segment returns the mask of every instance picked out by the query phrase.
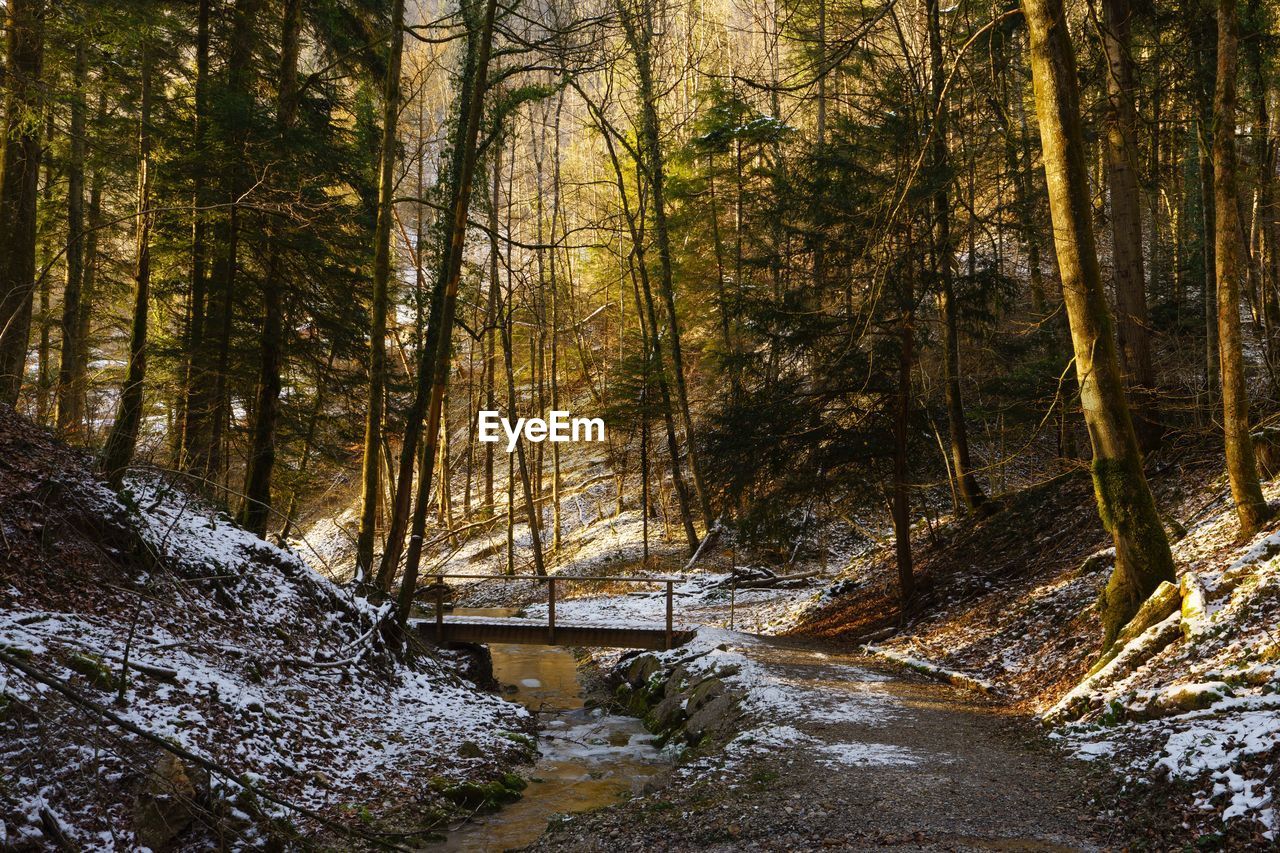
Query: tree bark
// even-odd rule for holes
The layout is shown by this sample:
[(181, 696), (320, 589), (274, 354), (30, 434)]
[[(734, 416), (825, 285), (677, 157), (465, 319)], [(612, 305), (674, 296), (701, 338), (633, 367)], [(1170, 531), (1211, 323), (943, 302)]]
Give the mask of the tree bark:
[[(208, 399), (202, 383), (203, 368), (197, 364), (199, 356), (205, 352), (207, 270), (206, 265), (206, 213), (202, 209), (208, 201), (208, 186), (203, 174), (197, 170), (192, 197), (192, 227), (190, 288), (187, 311), (186, 343), (183, 370), (183, 394), (181, 435), (179, 441), (178, 466), (187, 471), (199, 471), (203, 461), (192, 458), (197, 446), (207, 443)], [(209, 29), (211, 0), (199, 0), (197, 15), (192, 141), (197, 152), (203, 152), (206, 144), (210, 39)]]
[(1138, 183), (1137, 122), (1133, 98), (1134, 82), (1131, 56), (1130, 20), (1133, 14), (1129, 0), (1103, 0), (1102, 41), (1107, 60), (1108, 118), (1106, 136), (1106, 153), (1112, 217), (1113, 259), (1117, 330), (1122, 369), (1133, 406), (1134, 426), (1141, 448), (1152, 449), (1159, 443), (1159, 425), (1154, 406), (1155, 379), (1151, 356), (1144, 268), (1141, 202)]
[(935, 274), (939, 285), (938, 302), (942, 331), (945, 400), (948, 418), (951, 457), (960, 496), (967, 510), (975, 510), (985, 502), (986, 497), (972, 470), (959, 374), (959, 337), (954, 295), (952, 268), (954, 256), (950, 225), (951, 209), (949, 190), (950, 175), (947, 110), (944, 98), (944, 74), (938, 0), (926, 0), (930, 52), (931, 100), (934, 122), (931, 144), (933, 167), (938, 185), (933, 196)]
[(658, 252), (660, 293), (666, 310), (676, 397), (685, 434), (689, 469), (705, 530), (709, 530), (714, 517), (701, 469), (690, 412), (681, 341), (681, 335), (674, 295), (673, 267), (665, 197), (665, 169), (661, 146), (657, 101), (652, 69), (653, 31), (652, 11), (647, 0), (641, 0), (642, 12), (637, 18), (627, 7), (626, 0), (618, 0), (617, 6), (636, 67), (641, 118), (639, 134), (654, 215), (654, 236)]
[(393, 216), (394, 172), (397, 144), (397, 122), (400, 106), (400, 74), (403, 49), (404, 0), (392, 0), (390, 46), (384, 86), (378, 205), (374, 237), (375, 255), (374, 259), (369, 364), (369, 397), (366, 417), (362, 474), (362, 501), (357, 543), (357, 579), (368, 580), (372, 568), (380, 495), (380, 453), (386, 374), (386, 343), (389, 281), (391, 276), (391, 247), (390, 236)]
[(1241, 278), (1245, 275), (1237, 192), (1237, 160), (1235, 148), (1237, 84), (1237, 0), (1218, 0), (1218, 21), (1217, 81), (1215, 89), (1213, 149), (1214, 161), (1215, 247), (1218, 302), (1219, 355), (1224, 416), (1223, 423), (1227, 469), (1242, 536), (1247, 537), (1257, 532), (1270, 515), (1260, 487), (1254, 450), (1249, 428), (1249, 402), (1242, 349), (1240, 290)]
[(150, 236), (154, 215), (149, 207), (152, 183), (151, 160), (151, 126), (153, 58), (150, 45), (144, 35), (141, 61), (140, 108), (138, 124), (138, 188), (137, 195), (135, 289), (133, 315), (129, 351), (130, 357), (127, 375), (121, 394), (117, 413), (100, 461), (100, 468), (111, 488), (118, 491), (122, 487), (124, 475), (133, 458), (142, 415), (146, 366), (151, 265), (150, 254)]
[[(276, 428), (280, 412), (281, 373), (285, 348), (283, 261), (278, 240), (272, 240), (263, 285), (264, 315), (260, 343), (260, 369), (250, 451), (248, 460), (242, 524), (260, 537), (265, 535), (272, 505), (271, 490), (272, 475), (276, 458)], [(302, 20), (302, 0), (286, 0), (282, 28), (277, 114), (277, 134), (283, 149), (297, 112), (298, 82), (297, 76)]]
[(1052, 223), (1083, 408), (1093, 450), (1092, 473), (1100, 517), (1116, 543), (1116, 567), (1100, 602), (1105, 641), (1108, 646), (1139, 606), (1162, 581), (1174, 581), (1174, 568), (1168, 542), (1142, 467), (1141, 456), (1129, 412), (1096, 251), (1081, 124), (1075, 60), (1061, 0), (1021, 0), (1030, 36), (1030, 55)]
[(0, 166), (0, 404), (16, 405), (24, 378), (34, 292), (37, 227), (36, 211), (39, 172), (41, 163), (40, 123), (33, 118), (41, 111), (41, 84), (46, 6), (45, 0), (9, 0), (5, 60), (3, 67), (4, 115), (3, 157)]
[[(436, 442), (439, 435), (444, 401), (452, 360), (452, 342), (473, 181), (477, 156), (477, 143), (487, 88), (492, 39), (497, 6), (495, 0), (487, 0), (478, 40), (475, 63), (472, 69), (473, 90), (461, 134), (462, 166), (458, 181), (455, 185), (445, 271), (443, 297), (436, 352), (430, 354), (425, 347), (419, 369), (420, 374), (429, 370), (432, 378), (425, 430), (426, 445), (403, 576), (399, 593), (397, 615), (401, 625), (407, 619), (413, 602), (424, 535)], [(541, 555), (538, 547), (537, 559), (541, 573)]]
[(61, 352), (57, 383), (55, 425), (60, 436), (71, 437), (84, 423), (84, 374), (76, 370), (76, 363), (84, 270), (84, 223), (86, 139), (86, 84), (88, 72), (88, 50), (82, 40), (75, 48), (70, 114), (67, 189), (67, 239), (65, 255), (66, 270), (61, 321)]

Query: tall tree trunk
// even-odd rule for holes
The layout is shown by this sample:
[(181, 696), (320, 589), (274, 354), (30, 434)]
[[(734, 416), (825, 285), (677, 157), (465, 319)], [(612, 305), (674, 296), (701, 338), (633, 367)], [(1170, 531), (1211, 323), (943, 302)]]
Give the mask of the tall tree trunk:
[(122, 487), (124, 475), (133, 458), (142, 415), (148, 336), (149, 294), (151, 269), (150, 252), (150, 235), (154, 215), (150, 209), (150, 198), (152, 182), (151, 163), (151, 124), (153, 59), (148, 37), (144, 34), (141, 59), (140, 108), (138, 126), (138, 188), (137, 192), (135, 290), (127, 376), (121, 392), (118, 410), (100, 461), (100, 469), (113, 489), (118, 490)]
[[(910, 536), (910, 500), (908, 431), (911, 401), (911, 376), (914, 359), (914, 311), (909, 307), (904, 307), (899, 332), (900, 336), (898, 390), (895, 406), (894, 425), (893, 476), (891, 504), (899, 587), (900, 605), (904, 618), (910, 607), (915, 593), (913, 563)], [(906, 301), (908, 306), (913, 299), (909, 294)]]
[[(84, 422), (79, 427), (86, 443), (91, 443), (91, 425), (88, 415), (88, 383), (89, 341), (93, 306), (97, 288), (97, 279), (99, 268), (99, 229), (102, 224), (102, 201), (104, 190), (104, 168), (95, 167), (89, 180), (89, 195), (86, 216), (86, 232), (84, 240), (84, 265), (81, 300), (75, 348), (73, 354), (73, 385), (79, 389), (85, 415)], [(107, 114), (107, 100), (105, 92), (100, 92), (95, 127), (103, 128)]]
[(952, 267), (954, 255), (950, 226), (951, 210), (949, 189), (950, 177), (947, 108), (944, 98), (944, 70), (938, 6), (940, 0), (926, 0), (930, 51), (931, 105), (935, 121), (931, 143), (933, 166), (938, 185), (933, 197), (935, 226), (934, 243), (935, 274), (939, 285), (938, 303), (942, 329), (944, 384), (949, 430), (951, 458), (960, 496), (966, 507), (972, 511), (982, 505), (986, 498), (972, 471), (960, 383), (958, 322), (955, 307)]
[(33, 118), (40, 114), (46, 0), (10, 0), (8, 7), (5, 60), (3, 65), (4, 111), (3, 157), (0, 166), (0, 404), (16, 405), (23, 382), (34, 294), (38, 179), (41, 160), (40, 123)]
[(709, 530), (714, 519), (701, 469), (690, 412), (678, 317), (675, 303), (672, 257), (665, 197), (665, 168), (661, 145), (656, 92), (652, 69), (653, 32), (654, 24), (649, 0), (641, 0), (641, 13), (637, 17), (627, 6), (626, 0), (618, 0), (617, 6), (636, 67), (641, 116), (639, 135), (654, 216), (654, 237), (658, 252), (660, 293), (666, 310), (676, 398), (686, 439), (686, 451), (691, 477), (705, 529)]
[[(462, 168), (454, 193), (449, 245), (437, 350), (427, 363), (425, 350), (419, 371), (430, 369), (432, 381), (425, 428), (426, 446), (423, 468), (419, 476), (418, 492), (397, 609), (397, 618), (402, 625), (408, 617), (414, 595), (424, 535), (436, 440), (439, 436), (444, 397), (447, 388), (452, 360), (452, 341), (477, 152), (477, 142), (487, 88), (492, 39), (497, 6), (495, 0), (487, 0), (479, 35), (475, 62), (472, 75), (474, 91), (464, 119), (464, 130), (460, 140), (463, 153)], [(542, 573), (540, 546), (535, 555)]]
[(1217, 311), (1215, 241), (1215, 211), (1212, 151), (1213, 104), (1216, 44), (1211, 34), (1212, 18), (1207, 20), (1198, 4), (1188, 4), (1190, 38), (1196, 61), (1193, 84), (1196, 113), (1196, 135), (1201, 219), (1199, 224), (1202, 253), (1202, 316), (1205, 333), (1205, 388), (1210, 409), (1218, 392), (1220, 379)]
[(362, 474), (362, 502), (357, 544), (357, 578), (367, 581), (372, 568), (380, 495), (380, 451), (386, 376), (386, 343), (389, 283), (391, 275), (391, 233), (395, 176), (394, 169), (397, 146), (397, 123), (400, 107), (400, 75), (403, 46), (404, 0), (392, 0), (390, 46), (384, 86), (378, 205), (374, 237), (375, 247), (369, 365), (369, 398), (366, 417)]
[[(263, 285), (264, 317), (260, 341), (260, 369), (250, 451), (248, 461), (242, 522), (247, 529), (261, 536), (265, 535), (271, 508), (271, 482), (276, 456), (276, 428), (280, 412), (279, 400), (284, 350), (284, 304), (283, 261), (278, 240), (272, 240)], [(302, 0), (286, 0), (282, 28), (277, 114), (277, 134), (283, 149), (297, 112), (298, 84), (298, 63), (302, 22)]]
[[(41, 425), (48, 425), (50, 417), (54, 375), (51, 366), (51, 277), (52, 261), (55, 251), (52, 229), (46, 229), (46, 233), (41, 242), (41, 256), (37, 265), (39, 301), (39, 309), (36, 316), (38, 329), (35, 421)], [(44, 179), (38, 204), (39, 209), (53, 210), (53, 188), (55, 177), (53, 145), (56, 132), (53, 108), (46, 106), (45, 111), (45, 127), (42, 158), (43, 162)]]
[[(490, 235), (490, 264), (488, 297), (486, 303), (485, 362), (485, 407), (489, 412), (496, 409), (496, 374), (497, 364), (496, 347), (498, 314), (497, 309), (500, 296), (499, 279), (498, 209), (500, 201), (501, 173), (501, 142), (496, 140), (493, 146), (493, 183), (488, 222)], [(484, 517), (492, 517), (495, 511), (494, 492), (494, 443), (486, 442), (484, 448)]]
[(57, 383), (55, 424), (60, 435), (70, 437), (82, 425), (84, 418), (84, 401), (83, 374), (77, 375), (75, 354), (79, 345), (78, 339), (84, 271), (84, 223), (86, 139), (86, 86), (88, 71), (88, 50), (83, 40), (76, 44), (70, 109), (68, 174), (67, 179), (67, 240), (65, 254), (66, 270), (61, 321), (61, 353)]
[(682, 475), (678, 441), (658, 331), (657, 317), (649, 279), (643, 231), (639, 221), (641, 213), (632, 208), (614, 140), (613, 131), (599, 110), (593, 112), (602, 133), (613, 169), (615, 180), (632, 244), (632, 252), (627, 257), (628, 270), (631, 276), (638, 316), (647, 350), (655, 368), (671, 463), (672, 481), (676, 492), (689, 554), (696, 552), (699, 541), (693, 522), (687, 486)]
[(223, 123), (216, 129), (228, 154), (222, 196), (228, 211), (218, 216), (211, 231), (214, 261), (208, 291), (200, 359), (203, 370), (197, 380), (199, 391), (196, 420), (200, 428), (189, 443), (191, 469), (215, 490), (223, 484), (226, 430), (231, 416), (229, 375), (234, 312), (239, 265), (238, 249), (241, 224), (241, 197), (252, 186), (247, 144), (253, 97), (253, 26), (265, 0), (237, 0), (233, 9), (230, 48), (226, 64), (224, 97), (238, 109), (222, 108)]
[[(197, 363), (205, 353), (207, 269), (206, 246), (207, 214), (203, 209), (208, 203), (208, 185), (202, 170), (197, 170), (192, 199), (192, 225), (190, 287), (187, 311), (186, 342), (183, 369), (183, 398), (179, 459), (179, 467), (192, 472), (199, 472), (204, 468), (207, 449), (209, 402), (204, 380), (206, 366)], [(210, 46), (210, 0), (198, 0), (192, 138), (196, 153), (203, 153), (206, 145)]]
[[(524, 440), (519, 440), (516, 447), (519, 474), (524, 497), (526, 512), (526, 522), (530, 530), (532, 551), (536, 575), (546, 576), (543, 547), (539, 521), (540, 507), (532, 487)], [(512, 327), (512, 313), (509, 294), (505, 306), (502, 325), (504, 362), (509, 404), (507, 416), (512, 419), (517, 418), (516, 391), (514, 380)]]
[(1137, 121), (1133, 97), (1134, 83), (1131, 55), (1130, 22), (1133, 12), (1128, 0), (1103, 0), (1102, 41), (1107, 60), (1108, 119), (1106, 137), (1106, 153), (1112, 217), (1113, 258), (1118, 338), (1122, 370), (1133, 405), (1134, 426), (1141, 448), (1152, 449), (1159, 441), (1158, 417), (1154, 409), (1155, 378), (1151, 358), (1143, 254), (1141, 207), (1138, 180)]
[(1161, 581), (1175, 581), (1171, 551), (1143, 470), (1141, 456), (1130, 417), (1112, 331), (1112, 324), (1097, 258), (1080, 117), (1075, 60), (1061, 0), (1021, 0), (1030, 36), (1030, 55), (1052, 222), (1066, 310), (1071, 329), (1081, 401), (1093, 451), (1092, 473), (1100, 516), (1116, 543), (1116, 565), (1101, 602), (1104, 637), (1108, 645)]
[(1237, 193), (1237, 160), (1235, 147), (1237, 84), (1237, 0), (1218, 0), (1218, 43), (1213, 145), (1214, 163), (1215, 247), (1218, 305), (1219, 350), (1222, 375), (1223, 422), (1227, 471), (1242, 536), (1252, 536), (1270, 516), (1259, 482), (1254, 450), (1249, 428), (1249, 403), (1242, 349), (1242, 334), (1240, 312), (1240, 283), (1245, 273)]

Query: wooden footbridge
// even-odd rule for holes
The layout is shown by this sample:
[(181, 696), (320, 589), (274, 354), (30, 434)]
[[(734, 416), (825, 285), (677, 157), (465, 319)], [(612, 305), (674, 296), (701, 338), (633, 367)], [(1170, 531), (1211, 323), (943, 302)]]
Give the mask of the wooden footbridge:
[[(673, 621), (674, 578), (646, 578), (551, 576), (541, 577), (497, 575), (444, 574), (435, 576), (435, 582), (418, 590), (420, 597), (434, 601), (434, 618), (414, 620), (412, 624), (424, 639), (438, 642), (496, 643), (625, 648), (659, 650), (670, 649), (685, 642), (693, 636), (693, 631), (677, 627)], [(665, 586), (665, 611), (662, 622), (630, 624), (611, 622), (556, 620), (557, 591), (568, 584), (581, 582)], [(546, 592), (547, 619), (540, 619), (453, 614), (447, 613), (447, 600), (451, 591), (446, 579), (486, 582), (536, 581), (544, 585)]]

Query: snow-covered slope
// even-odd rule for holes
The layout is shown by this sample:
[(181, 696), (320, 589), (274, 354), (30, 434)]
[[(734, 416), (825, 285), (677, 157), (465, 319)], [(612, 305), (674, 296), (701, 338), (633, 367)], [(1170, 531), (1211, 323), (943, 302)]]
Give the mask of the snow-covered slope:
[[(361, 832), (378, 829), (425, 830), (445, 816), (447, 780), (492, 780), (527, 755), (527, 713), (459, 678), (454, 662), (427, 657), (409, 664), (388, 655), (374, 626), (379, 611), (318, 575), (298, 554), (264, 543), (184, 491), (154, 476), (132, 479), (119, 500), (87, 474), (84, 461), (9, 413), (0, 413), (0, 651), (76, 693), (78, 705), (26, 671), (0, 663), (0, 763), (7, 783), (0, 787), (0, 845), (40, 848), (60, 841), (78, 849), (134, 849), (163, 842), (205, 849), (216, 834), (232, 846), (256, 846), (269, 837), (322, 831), (294, 805)], [(106, 721), (96, 706), (228, 771), (209, 774), (188, 762), (178, 765), (152, 742)], [(289, 805), (269, 803), (254, 792), (266, 792)]]

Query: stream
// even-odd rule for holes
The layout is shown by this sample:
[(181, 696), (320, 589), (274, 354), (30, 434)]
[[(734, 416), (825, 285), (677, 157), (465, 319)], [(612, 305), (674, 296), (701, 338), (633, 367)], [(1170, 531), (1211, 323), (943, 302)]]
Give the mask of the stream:
[[(652, 746), (652, 737), (636, 718), (608, 714), (599, 709), (586, 709), (576, 661), (570, 649), (554, 646), (490, 644), (494, 677), (502, 684), (516, 687), (507, 697), (526, 706), (539, 719), (539, 758), (532, 768), (519, 770), (530, 781), (522, 799), (492, 814), (480, 816), (450, 834), (444, 842), (430, 846), (429, 850), (501, 851), (526, 846), (541, 836), (551, 816), (587, 811), (613, 804), (639, 791), (647, 779), (671, 764), (669, 758)], [(457, 615), (512, 616), (516, 608), (456, 608)]]

